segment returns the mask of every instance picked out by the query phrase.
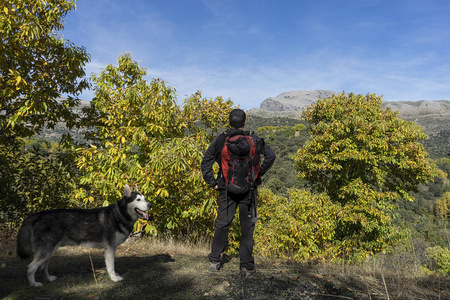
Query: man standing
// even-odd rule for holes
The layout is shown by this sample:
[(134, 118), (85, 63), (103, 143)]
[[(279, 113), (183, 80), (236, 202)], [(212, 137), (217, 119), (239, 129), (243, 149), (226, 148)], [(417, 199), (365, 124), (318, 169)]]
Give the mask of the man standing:
[[(253, 237), (256, 220), (256, 209), (257, 187), (261, 181), (261, 176), (265, 174), (270, 168), (274, 162), (276, 156), (272, 149), (266, 144), (262, 138), (243, 130), (246, 123), (246, 115), (244, 111), (240, 109), (235, 109), (230, 112), (229, 119), (230, 129), (216, 137), (207, 150), (201, 164), (202, 175), (205, 181), (211, 187), (219, 191), (217, 216), (216, 220), (214, 237), (211, 248), (211, 252), (208, 256), (210, 262), (209, 271), (213, 272), (219, 270), (222, 265), (221, 256), (225, 249), (228, 243), (228, 231), (235, 214), (237, 206), (239, 206), (239, 215), (241, 231), (241, 238), (239, 251), (240, 257), (240, 269), (241, 275), (246, 276), (253, 274), (255, 270), (253, 254), (253, 246), (254, 242)], [(231, 153), (226, 149), (230, 141), (242, 138), (233, 145), (253, 145), (253, 149), (256, 149), (256, 157), (257, 161), (256, 172), (249, 171), (250, 175), (256, 175), (256, 179), (252, 178), (248, 184), (249, 188), (245, 188), (241, 191), (237, 191), (230, 186), (230, 177), (234, 175), (224, 170), (229, 162), (224, 162), (224, 152)], [(219, 165), (219, 172), (215, 178), (212, 167), (216, 161)], [(262, 165), (259, 166), (259, 160), (261, 153), (264, 158)], [(241, 159), (236, 164), (243, 163), (245, 155), (241, 153)]]

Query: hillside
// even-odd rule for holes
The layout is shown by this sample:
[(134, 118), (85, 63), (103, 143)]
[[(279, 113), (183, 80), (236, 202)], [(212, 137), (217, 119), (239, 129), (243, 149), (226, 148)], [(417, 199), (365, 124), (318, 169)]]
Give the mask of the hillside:
[(397, 101), (383, 102), (382, 107), (389, 107), (394, 111), (399, 111), (399, 117), (406, 120), (411, 121), (421, 126), (425, 133), (429, 135), (433, 135), (443, 130), (450, 130), (450, 101), (446, 100), (430, 101), (432, 100), (423, 100), (419, 101)]
[[(434, 135), (442, 131), (450, 131), (450, 100), (421, 100), (419, 101), (383, 101), (382, 108), (390, 107), (394, 111), (398, 111), (400, 118), (419, 124), (428, 135)], [(340, 92), (325, 90), (296, 90), (283, 93), (275, 97), (270, 97), (262, 101), (259, 108), (253, 108), (248, 111), (249, 115), (265, 118), (289, 118), (298, 119), (301, 115), (302, 111), (320, 99), (330, 98), (333, 94), (339, 94)], [(54, 132), (46, 131), (43, 135), (49, 137), (56, 135), (60, 132), (66, 131), (64, 127), (58, 127)], [(84, 107), (89, 106), (90, 101), (81, 100), (79, 112)]]
[[(419, 101), (383, 101), (382, 108), (390, 107), (394, 111), (398, 111), (400, 118), (414, 123), (421, 126), (423, 131), (430, 137), (423, 143), (433, 158), (450, 156), (448, 149), (450, 149), (450, 100), (421, 100)], [(287, 118), (296, 119), (300, 118), (302, 111), (320, 99), (330, 98), (333, 94), (339, 94), (339, 92), (326, 90), (298, 90), (283, 93), (275, 97), (270, 97), (266, 99), (261, 103), (260, 108), (253, 108), (248, 111), (249, 116), (268, 119), (275, 118)]]

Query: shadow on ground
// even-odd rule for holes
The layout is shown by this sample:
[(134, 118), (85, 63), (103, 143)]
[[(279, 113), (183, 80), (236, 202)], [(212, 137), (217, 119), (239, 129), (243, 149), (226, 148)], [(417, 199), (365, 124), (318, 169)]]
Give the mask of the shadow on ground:
[(0, 294), (0, 299), (124, 299), (129, 298), (162, 299), (177, 299), (180, 293), (185, 294), (185, 290), (190, 290), (195, 283), (188, 275), (182, 276), (171, 276), (171, 268), (167, 265), (177, 263), (169, 254), (160, 254), (149, 256), (116, 257), (116, 272), (122, 276), (124, 280), (116, 283), (112, 282), (106, 272), (103, 255), (99, 250), (92, 254), (84, 254), (67, 256), (63, 254), (58, 254), (53, 257), (50, 263), (49, 270), (50, 274), (58, 276), (57, 281), (47, 283), (41, 271), (36, 272), (36, 280), (41, 282), (45, 286), (37, 288), (29, 287), (26, 276), (26, 269), (29, 261), (21, 261), (10, 253), (6, 256), (0, 256), (1, 271)]
[(352, 270), (343, 268), (334, 270), (317, 265), (257, 260), (257, 273), (247, 278), (239, 277), (239, 259), (231, 256), (221, 271), (209, 273), (206, 255), (195, 253), (191, 254), (174, 249), (150, 250), (151, 242), (143, 240), (135, 243), (125, 243), (118, 248), (116, 259), (116, 272), (125, 279), (119, 283), (112, 282), (106, 272), (102, 250), (77, 247), (64, 247), (59, 250), (50, 263), (49, 272), (59, 278), (53, 282), (47, 282), (40, 271), (35, 278), (45, 285), (39, 288), (29, 288), (26, 276), (26, 268), (29, 261), (20, 261), (15, 255), (14, 241), (0, 244), (0, 299), (6, 299), (186, 299), (216, 299), (220, 300), (247, 299), (320, 299), (328, 300), (357, 299), (450, 299), (450, 277), (427, 277), (415, 279), (398, 277), (387, 274), (366, 274), (357, 269)]

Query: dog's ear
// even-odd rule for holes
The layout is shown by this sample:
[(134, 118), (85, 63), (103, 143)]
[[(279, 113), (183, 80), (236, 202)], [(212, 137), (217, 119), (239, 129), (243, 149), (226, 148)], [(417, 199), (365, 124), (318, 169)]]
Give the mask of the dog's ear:
[(139, 193), (138, 188), (136, 183), (135, 187), (134, 192)]
[(131, 190), (129, 186), (127, 185), (129, 184), (126, 184), (124, 190), (124, 196), (128, 198), (129, 197), (131, 196)]

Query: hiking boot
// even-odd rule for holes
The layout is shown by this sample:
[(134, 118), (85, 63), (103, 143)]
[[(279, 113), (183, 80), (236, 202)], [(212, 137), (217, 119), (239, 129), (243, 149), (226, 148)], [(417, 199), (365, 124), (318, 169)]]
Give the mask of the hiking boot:
[(250, 270), (246, 269), (248, 268), (243, 267), (242, 266), (240, 270), (240, 274), (242, 277), (246, 277), (251, 275), (255, 273), (256, 271), (256, 269), (254, 268)]
[(209, 271), (212, 272), (218, 271), (221, 267), (221, 262), (210, 262)]

